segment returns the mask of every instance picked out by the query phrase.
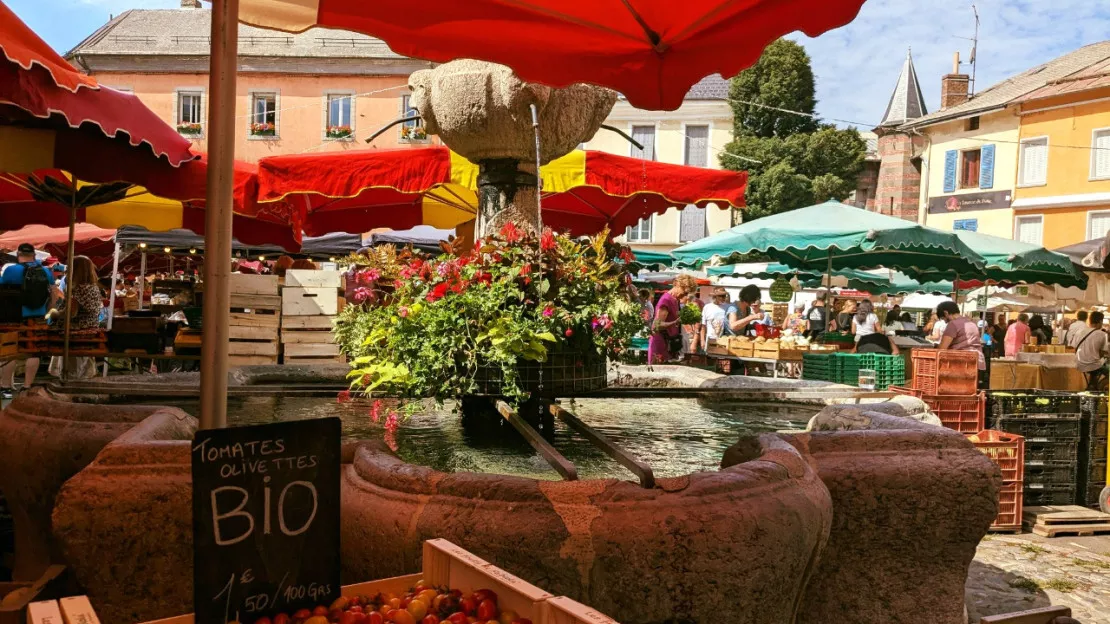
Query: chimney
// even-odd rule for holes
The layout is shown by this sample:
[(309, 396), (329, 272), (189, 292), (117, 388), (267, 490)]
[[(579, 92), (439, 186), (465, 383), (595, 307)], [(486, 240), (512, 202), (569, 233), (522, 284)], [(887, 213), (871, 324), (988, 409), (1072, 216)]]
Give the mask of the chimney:
[(956, 106), (969, 100), (969, 85), (970, 79), (968, 75), (960, 73), (960, 56), (957, 51), (954, 56), (953, 68), (953, 72), (942, 77), (941, 96), (941, 110)]
[(180, 8), (185, 9), (198, 9), (202, 7), (200, 0), (180, 0)]

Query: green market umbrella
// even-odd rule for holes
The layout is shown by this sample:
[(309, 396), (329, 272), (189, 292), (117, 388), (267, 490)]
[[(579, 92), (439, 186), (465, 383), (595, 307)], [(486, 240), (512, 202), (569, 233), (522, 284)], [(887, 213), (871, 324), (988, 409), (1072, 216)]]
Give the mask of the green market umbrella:
[(637, 265), (644, 268), (658, 271), (672, 267), (675, 261), (670, 253), (658, 251), (631, 248), (635, 260), (628, 263), (630, 265)]
[(824, 203), (757, 219), (673, 250), (672, 254), (681, 265), (696, 266), (712, 261), (725, 261), (738, 255), (759, 252), (791, 267), (827, 272), (839, 269), (896, 268), (913, 277), (921, 275), (952, 277), (980, 274), (985, 262), (953, 233), (928, 228), (909, 221), (868, 211), (834, 201)]
[[(781, 263), (742, 263), (707, 268), (707, 276), (723, 276), (756, 279), (798, 278), (799, 284), (807, 288), (815, 288), (825, 285), (824, 273), (814, 270), (800, 270)], [(852, 269), (833, 270), (832, 277), (842, 279), (842, 285), (855, 290), (874, 292), (890, 287), (890, 280), (878, 274)]]
[(898, 295), (917, 293), (930, 294), (949, 294), (955, 291), (955, 283), (951, 281), (930, 281), (920, 282), (898, 271), (886, 269), (865, 272), (880, 277), (886, 282), (875, 290), (869, 291), (875, 294)]
[(969, 247), (985, 261), (985, 270), (977, 274), (961, 274), (960, 288), (966, 289), (982, 284), (984, 280), (997, 283), (1042, 283), (1048, 285), (1086, 288), (1088, 281), (1086, 274), (1068, 256), (1028, 243), (967, 231), (960, 231), (955, 234)]

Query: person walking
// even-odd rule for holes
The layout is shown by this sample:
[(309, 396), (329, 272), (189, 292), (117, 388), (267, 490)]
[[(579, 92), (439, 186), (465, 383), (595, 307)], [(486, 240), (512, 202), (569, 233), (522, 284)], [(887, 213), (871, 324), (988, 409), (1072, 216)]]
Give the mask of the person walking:
[(1016, 357), (1016, 354), (1020, 352), (1029, 339), (1030, 335), (1030, 331), (1028, 323), (1030, 317), (1023, 312), (1007, 329), (1004, 342), (1005, 344), (1005, 356), (1008, 358)]
[[(29, 324), (45, 323), (45, 316), (48, 310), (54, 307), (56, 300), (54, 273), (36, 260), (34, 246), (28, 243), (21, 243), (17, 249), (17, 262), (5, 268), (0, 277), (0, 284), (21, 286), (20, 294), (23, 322)], [(0, 393), (6, 398), (12, 398), (14, 391), (14, 375), (19, 360), (12, 360), (5, 363), (0, 370)], [(24, 384), (23, 389), (27, 390), (33, 385), (40, 363), (40, 358), (36, 356), (23, 356), (25, 365)]]
[(1088, 382), (1087, 391), (1100, 391), (1104, 389), (1107, 376), (1107, 357), (1110, 352), (1107, 333), (1103, 329), (1104, 314), (1098, 310), (1089, 314), (1089, 325), (1084, 330), (1077, 342), (1077, 369), (1086, 376)]

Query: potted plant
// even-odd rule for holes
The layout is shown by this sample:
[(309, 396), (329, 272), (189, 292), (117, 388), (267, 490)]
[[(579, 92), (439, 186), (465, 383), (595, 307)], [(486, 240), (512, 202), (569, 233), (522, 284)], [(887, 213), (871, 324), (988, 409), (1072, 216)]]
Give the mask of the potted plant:
[(328, 126), (326, 129), (326, 134), (327, 138), (336, 139), (344, 139), (352, 137), (353, 132), (351, 127), (346, 125), (342, 125), (340, 126)]
[(253, 136), (267, 136), (271, 137), (276, 135), (276, 128), (275, 124), (266, 122), (262, 123), (250, 123), (250, 134)]
[(201, 123), (187, 122), (184, 122), (177, 124), (176, 129), (180, 134), (190, 136), (200, 136), (203, 132), (203, 126)]
[(629, 300), (631, 277), (617, 259), (631, 259), (628, 249), (607, 242), (608, 231), (590, 239), (577, 240), (545, 230), (540, 237), (526, 235), (510, 223), (495, 237), (478, 241), (470, 252), (461, 255), (445, 254), (432, 258), (413, 252), (376, 252), (352, 259), (360, 267), (356, 272), (355, 304), (344, 309), (336, 324), (337, 341), (352, 361), (351, 391), (370, 395), (382, 391), (412, 399), (434, 397), (439, 400), (477, 395), (498, 395), (518, 404), (539, 392), (541, 379), (544, 393), (604, 386), (606, 361), (617, 357), (643, 327), (640, 308)]
[(414, 126), (406, 126), (401, 127), (401, 136), (402, 140), (411, 141), (421, 141), (427, 139), (427, 131), (422, 125)]

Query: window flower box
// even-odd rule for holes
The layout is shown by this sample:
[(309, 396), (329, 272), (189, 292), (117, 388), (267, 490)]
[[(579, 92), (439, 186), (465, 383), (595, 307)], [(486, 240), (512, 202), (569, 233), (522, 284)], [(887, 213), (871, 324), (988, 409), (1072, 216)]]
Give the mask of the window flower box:
[(186, 122), (177, 124), (176, 129), (180, 134), (188, 136), (198, 136), (203, 134), (203, 124), (199, 123), (194, 123)]
[(422, 126), (402, 126), (401, 131), (401, 139), (407, 141), (420, 141), (427, 140), (428, 137), (426, 129)]
[(276, 128), (275, 124), (269, 123), (252, 123), (250, 126), (250, 132), (251, 136), (262, 137), (271, 137), (276, 136)]
[(326, 137), (332, 139), (347, 139), (353, 137), (353, 132), (351, 126), (328, 126), (326, 129)]

